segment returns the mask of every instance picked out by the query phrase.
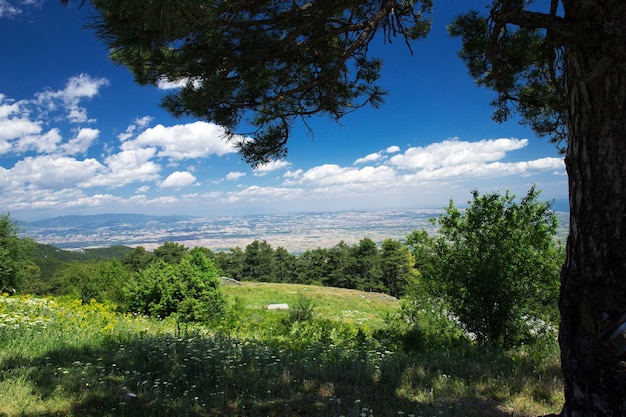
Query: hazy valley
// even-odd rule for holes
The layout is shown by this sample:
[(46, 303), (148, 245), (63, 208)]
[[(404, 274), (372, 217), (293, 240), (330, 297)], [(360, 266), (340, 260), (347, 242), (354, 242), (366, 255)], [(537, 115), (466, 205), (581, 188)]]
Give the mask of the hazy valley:
[[(243, 248), (255, 239), (265, 240), (274, 247), (283, 247), (294, 254), (309, 249), (330, 247), (342, 240), (351, 245), (366, 236), (379, 243), (386, 238), (401, 240), (414, 229), (434, 230), (427, 220), (437, 217), (441, 211), (437, 209), (403, 209), (397, 210), (318, 212), (237, 216), (227, 216), (207, 218), (183, 216), (151, 216), (136, 214), (114, 214), (65, 216), (20, 224), (24, 235), (32, 238), (39, 243), (50, 244), (66, 249), (75, 249), (119, 245), (136, 246), (141, 245), (150, 250), (167, 241), (179, 242), (189, 247), (201, 246), (216, 250), (225, 250), (237, 246)], [(566, 239), (568, 213), (557, 212), (560, 224), (559, 238)]]

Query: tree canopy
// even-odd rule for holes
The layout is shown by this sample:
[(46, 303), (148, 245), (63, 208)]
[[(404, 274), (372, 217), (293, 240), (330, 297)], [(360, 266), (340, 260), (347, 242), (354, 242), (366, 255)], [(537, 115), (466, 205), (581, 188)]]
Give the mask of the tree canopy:
[[(385, 93), (375, 84), (380, 75), (381, 61), (368, 55), (369, 42), (381, 31), (386, 41), (398, 36), (407, 42), (425, 36), (430, 28), (429, 13), (432, 5), (430, 0), (352, 0), (339, 2), (326, 0), (260, 1), (241, 0), (208, 2), (200, 0), (155, 1), (135, 0), (93, 0), (89, 2), (98, 13), (90, 26), (110, 46), (112, 60), (129, 68), (140, 85), (156, 85), (163, 82), (178, 83), (181, 88), (163, 99), (162, 105), (174, 115), (191, 115), (212, 121), (227, 129), (227, 136), (237, 144), (245, 160), (255, 166), (286, 155), (290, 128), (294, 120), (322, 114), (337, 120), (347, 113), (367, 104), (379, 106)], [(253, 132), (236, 131), (242, 122), (253, 127)], [(244, 138), (236, 132), (253, 136)]]
[[(479, 85), (496, 91), (496, 97), (491, 104), (496, 108), (493, 117), (497, 122), (504, 122), (517, 112), (523, 124), (528, 125), (539, 135), (551, 137), (552, 141), (559, 144), (566, 140), (565, 119), (565, 100), (563, 80), (562, 44), (568, 34), (565, 22), (558, 16), (556, 6), (558, 2), (552, 1), (549, 15), (525, 10), (522, 1), (494, 1), (488, 17), (476, 11), (471, 11), (458, 17), (448, 28), (451, 35), (461, 37), (464, 45), (458, 55), (466, 64), (471, 75)], [(515, 22), (527, 24), (523, 26), (511, 26)], [(547, 22), (556, 24), (546, 29)]]
[(34, 246), (32, 239), (19, 237), (19, 225), (12, 219), (8, 213), (2, 213), (0, 216), (0, 287), (2, 290), (9, 289), (12, 291), (19, 288), (22, 284), (23, 273), (25, 272), (28, 261), (28, 257)]

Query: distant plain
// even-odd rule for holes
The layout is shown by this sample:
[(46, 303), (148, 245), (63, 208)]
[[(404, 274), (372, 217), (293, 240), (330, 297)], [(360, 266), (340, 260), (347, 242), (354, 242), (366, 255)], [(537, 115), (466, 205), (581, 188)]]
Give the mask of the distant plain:
[[(429, 223), (429, 219), (438, 217), (442, 209), (400, 209), (395, 210), (320, 212), (312, 212), (215, 217), (207, 218), (184, 216), (149, 216), (133, 214), (109, 214), (60, 217), (20, 224), (23, 235), (30, 237), (39, 243), (49, 244), (65, 249), (75, 249), (124, 245), (133, 247), (141, 245), (150, 251), (166, 241), (177, 242), (189, 247), (201, 246), (217, 251), (238, 247), (243, 248), (255, 240), (265, 240), (275, 248), (280, 247), (297, 254), (309, 249), (332, 247), (341, 241), (353, 244), (366, 237), (378, 243), (387, 238), (403, 241), (412, 230), (425, 229), (430, 233), (437, 229)], [(557, 212), (559, 223), (558, 238), (564, 242), (566, 238), (569, 214), (565, 212)]]

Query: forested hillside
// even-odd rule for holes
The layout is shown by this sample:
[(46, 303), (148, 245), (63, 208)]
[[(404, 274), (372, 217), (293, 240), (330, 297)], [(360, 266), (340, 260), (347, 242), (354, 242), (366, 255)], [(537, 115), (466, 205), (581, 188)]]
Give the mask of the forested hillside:
[[(414, 278), (415, 272), (412, 257), (408, 247), (399, 241), (386, 239), (379, 248), (375, 242), (368, 238), (364, 238), (357, 244), (351, 246), (342, 241), (330, 248), (320, 248), (309, 250), (298, 256), (289, 253), (283, 247), (273, 248), (268, 242), (255, 240), (242, 249), (237, 247), (224, 252), (215, 252), (205, 248), (201, 250), (218, 266), (219, 274), (240, 281), (253, 281), (310, 284), (383, 292), (397, 297), (404, 293), (404, 283)], [(67, 266), (78, 263), (93, 264), (106, 263), (112, 260), (121, 260), (124, 265), (137, 272), (155, 259), (163, 259), (167, 262), (174, 262), (181, 259), (189, 249), (183, 245), (173, 242), (166, 242), (152, 252), (147, 251), (142, 247), (132, 248), (121, 246), (73, 251), (63, 250), (50, 245), (36, 244), (30, 260), (39, 268), (39, 277), (34, 276), (30, 278), (30, 288), (50, 288), (50, 283), (55, 280), (72, 280), (67, 274), (71, 274), (73, 269)], [(35, 280), (40, 280), (43, 284), (38, 286), (33, 285)]]

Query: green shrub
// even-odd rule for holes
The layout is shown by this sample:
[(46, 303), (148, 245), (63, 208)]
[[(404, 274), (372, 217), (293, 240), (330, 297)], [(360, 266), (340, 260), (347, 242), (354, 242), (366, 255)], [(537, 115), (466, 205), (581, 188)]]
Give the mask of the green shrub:
[(219, 283), (217, 270), (210, 259), (200, 251), (192, 250), (181, 259), (179, 264), (171, 264), (158, 257), (137, 275), (137, 279), (128, 283), (126, 287), (127, 310), (155, 317), (164, 318), (175, 314), (179, 322), (206, 322), (216, 317), (224, 311), (225, 302), (219, 290)]
[(119, 304), (124, 303), (124, 295), (123, 290), (124, 284), (132, 279), (132, 272), (122, 264), (122, 262), (116, 259), (112, 259), (107, 261), (92, 262), (85, 262), (73, 261), (64, 265), (56, 271), (54, 281), (59, 288), (61, 293), (74, 296), (79, 299), (84, 303), (88, 303), (92, 300), (100, 302), (110, 301)]
[(562, 250), (555, 240), (557, 219), (549, 204), (538, 200), (539, 193), (534, 187), (518, 202), (508, 192), (503, 196), (498, 193), (481, 195), (475, 190), (467, 210), (458, 210), (452, 201), (437, 221), (440, 227), (437, 238), (428, 238), (424, 233), (411, 235), (408, 240), (413, 244), (416, 259), (422, 263), (421, 268), (422, 278), (433, 296), (446, 302), (445, 308), (461, 323), (467, 332), (473, 334), (479, 342), (505, 348), (526, 343), (532, 338), (532, 322), (538, 320), (548, 321), (556, 319), (560, 269), (564, 259)]
[(298, 322), (305, 322), (311, 320), (314, 316), (315, 310), (315, 306), (313, 301), (311, 298), (301, 294), (299, 294), (296, 300), (290, 308), (289, 311), (288, 321), (291, 323)]

